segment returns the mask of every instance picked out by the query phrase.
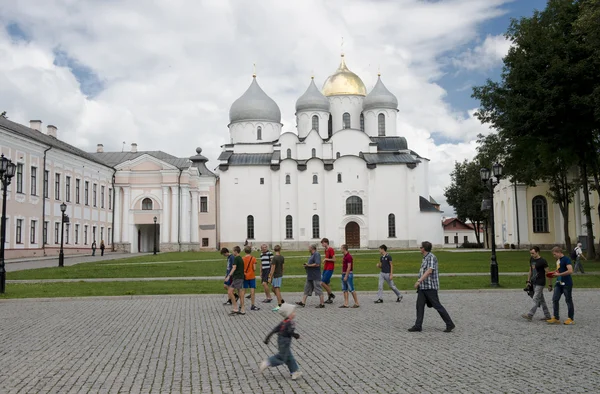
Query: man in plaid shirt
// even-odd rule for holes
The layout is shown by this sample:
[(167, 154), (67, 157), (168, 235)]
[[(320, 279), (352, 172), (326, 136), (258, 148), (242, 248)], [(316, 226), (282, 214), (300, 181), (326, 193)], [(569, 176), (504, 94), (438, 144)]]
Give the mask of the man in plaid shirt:
[(446, 328), (443, 332), (451, 332), (455, 326), (447, 311), (441, 304), (438, 298), (439, 281), (438, 268), (438, 262), (436, 256), (431, 253), (432, 245), (429, 241), (423, 241), (420, 250), (423, 258), (418, 280), (414, 286), (417, 290), (418, 295), (416, 304), (417, 314), (417, 318), (414, 326), (407, 330), (410, 332), (418, 332), (422, 331), (422, 324), (424, 317), (424, 311), (425, 305), (436, 309), (446, 324)]

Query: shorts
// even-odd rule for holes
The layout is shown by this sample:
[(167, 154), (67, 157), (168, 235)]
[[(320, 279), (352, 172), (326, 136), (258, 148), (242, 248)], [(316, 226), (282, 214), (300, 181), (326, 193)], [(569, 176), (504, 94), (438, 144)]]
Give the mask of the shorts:
[(320, 280), (307, 280), (305, 284), (304, 291), (304, 295), (308, 296), (312, 296), (313, 290), (316, 296), (321, 296), (323, 293)]
[(233, 279), (231, 285), (229, 286), (235, 289), (241, 289), (243, 285), (244, 281), (244, 279)]
[(355, 290), (353, 280), (353, 273), (349, 273), (348, 276), (348, 280), (344, 281), (345, 274), (342, 274), (341, 280), (342, 282), (342, 291), (345, 292), (354, 292)]
[(282, 283), (282, 277), (277, 277), (279, 278), (273, 278), (271, 284), (273, 288), (280, 288)]
[(243, 282), (243, 286), (245, 289), (248, 288), (256, 288), (256, 279), (254, 278), (252, 279), (244, 280)]
[(224, 281), (224, 285), (229, 286), (231, 286), (232, 282), (232, 279), (227, 280), (229, 281)]
[(269, 278), (270, 270), (270, 268), (266, 269), (262, 269), (261, 272), (261, 283), (267, 283)]
[(325, 270), (322, 272), (322, 276), (321, 281), (322, 282), (326, 284), (330, 284), (331, 279), (333, 274), (333, 270)]

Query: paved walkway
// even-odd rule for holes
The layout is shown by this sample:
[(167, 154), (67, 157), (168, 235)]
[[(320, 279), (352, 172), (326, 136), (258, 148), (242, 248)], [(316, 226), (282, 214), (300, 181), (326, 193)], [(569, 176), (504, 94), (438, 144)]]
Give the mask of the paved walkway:
[[(528, 310), (531, 301), (522, 291), (480, 292), (441, 292), (441, 299), (458, 326), (454, 333), (443, 333), (444, 324), (435, 312), (427, 309), (423, 333), (410, 333), (405, 330), (414, 322), (415, 293), (407, 294), (403, 303), (395, 303), (388, 293), (383, 304), (373, 305), (374, 294), (358, 293), (363, 306), (359, 309), (338, 309), (339, 302), (324, 309), (314, 309), (315, 298), (310, 299), (309, 306), (298, 310), (297, 330), (301, 338), (293, 343), (293, 349), (304, 377), (292, 382), (285, 367), (270, 368), (262, 376), (256, 372), (260, 361), (277, 350), (273, 339), (269, 346), (261, 343), (266, 334), (280, 319), (278, 315), (265, 309), (242, 316), (230, 317), (222, 295), (150, 296), (0, 301), (0, 358), (0, 392), (5, 393), (306, 393), (435, 393), (599, 392), (600, 388), (597, 345), (600, 341), (599, 291), (576, 291), (574, 295), (577, 325), (568, 326), (526, 321), (519, 316)], [(284, 294), (291, 301), (298, 300), (299, 294)]]
[[(45, 256), (43, 257), (32, 258), (14, 259), (6, 260), (5, 265), (7, 273), (21, 270), (54, 267), (58, 267), (58, 256)], [(91, 256), (90, 254), (82, 255), (65, 255), (64, 260), (64, 266), (71, 266), (76, 264), (94, 262), (114, 260), (129, 257), (143, 256), (148, 254), (144, 253), (133, 255), (127, 253), (113, 252), (106, 252), (104, 256), (100, 256), (100, 252), (98, 250), (95, 256)]]

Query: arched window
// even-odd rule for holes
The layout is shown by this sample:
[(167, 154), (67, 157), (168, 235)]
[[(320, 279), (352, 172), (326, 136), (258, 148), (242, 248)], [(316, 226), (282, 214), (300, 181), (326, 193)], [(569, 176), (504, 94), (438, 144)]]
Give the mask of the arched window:
[(533, 198), (532, 203), (533, 228), (533, 232), (538, 233), (543, 233), (548, 232), (548, 214), (547, 201), (545, 197), (541, 196), (537, 196)]
[(292, 239), (293, 237), (293, 222), (292, 217), (291, 215), (287, 215), (285, 221), (286, 219), (286, 239)]
[(320, 233), (319, 216), (317, 215), (313, 215), (312, 220), (312, 237), (313, 239), (317, 239), (320, 238)]
[(291, 156), (291, 149), (288, 148), (286, 152), (286, 154), (287, 158), (291, 158), (292, 154)]
[(338, 183), (342, 183), (342, 175), (343, 174), (339, 173), (337, 175), (337, 181)]
[(363, 203), (361, 198), (357, 196), (350, 196), (346, 201), (346, 214), (349, 215), (353, 214), (358, 215), (362, 215), (363, 213)]
[(316, 149), (314, 148), (312, 148), (311, 153), (311, 157), (314, 157), (312, 158), (316, 157)]
[(328, 125), (328, 137), (331, 138), (333, 133), (332, 122), (332, 115), (329, 116)]
[(311, 183), (315, 184), (318, 184), (318, 177), (317, 175), (313, 175), (313, 182)]
[(345, 129), (350, 128), (350, 114), (346, 112), (346, 113), (343, 114), (343, 128)]
[(285, 184), (291, 184), (291, 179), (289, 173), (287, 176), (286, 174), (285, 180)]
[(385, 136), (385, 115), (382, 113), (381, 112), (378, 116), (378, 136)]
[(395, 216), (392, 212), (391, 214), (388, 215), (388, 237), (391, 238), (395, 238), (396, 236)]
[(341, 155), (340, 156), (340, 152), (337, 152), (336, 155), (336, 159), (339, 159)]
[(365, 130), (364, 120), (364, 116), (361, 112), (360, 117), (360, 130), (364, 132)]
[(250, 239), (254, 239), (254, 218), (252, 215), (248, 215), (247, 218), (247, 238)]
[(313, 115), (312, 120), (312, 129), (319, 131), (319, 117), (317, 115)]
[(257, 140), (262, 140), (262, 127), (260, 126), (258, 126), (257, 131)]
[(153, 208), (153, 201), (149, 198), (144, 198), (142, 202), (142, 210), (152, 210)]

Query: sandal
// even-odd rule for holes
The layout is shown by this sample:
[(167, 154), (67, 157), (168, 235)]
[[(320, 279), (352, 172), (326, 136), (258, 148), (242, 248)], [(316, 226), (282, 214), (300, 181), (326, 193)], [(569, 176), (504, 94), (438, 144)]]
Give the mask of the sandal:
[(239, 311), (241, 312), (237, 312), (237, 314), (241, 315), (245, 315), (246, 313), (247, 312), (243, 312)]
[(350, 307), (346, 305), (343, 305), (339, 306), (339, 308), (348, 308)]
[(361, 306), (357, 304), (355, 304), (351, 307), (354, 308), (358, 308)]
[(229, 316), (234, 316), (240, 313), (238, 312), (240, 311), (233, 311), (229, 313)]

